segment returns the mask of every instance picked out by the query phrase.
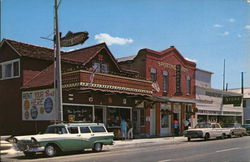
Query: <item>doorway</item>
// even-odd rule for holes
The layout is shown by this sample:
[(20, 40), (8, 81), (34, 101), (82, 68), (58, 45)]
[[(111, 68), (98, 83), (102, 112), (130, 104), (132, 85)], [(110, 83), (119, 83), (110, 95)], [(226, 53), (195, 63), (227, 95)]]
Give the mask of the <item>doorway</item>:
[(170, 136), (171, 134), (171, 116), (169, 112), (171, 111), (171, 104), (161, 104), (160, 119), (160, 126), (161, 124), (160, 131), (160, 136)]

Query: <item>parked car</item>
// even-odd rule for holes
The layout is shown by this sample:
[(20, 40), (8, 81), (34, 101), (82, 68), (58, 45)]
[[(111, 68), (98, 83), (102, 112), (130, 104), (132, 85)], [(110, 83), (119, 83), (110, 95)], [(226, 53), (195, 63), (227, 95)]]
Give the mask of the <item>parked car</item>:
[(248, 135), (250, 135), (250, 124), (244, 124), (241, 126), (245, 128)]
[(56, 124), (48, 126), (48, 127), (44, 134), (37, 135), (23, 136), (17, 136), (13, 138), (14, 145), (18, 151), (22, 151), (27, 156), (33, 156), (38, 152), (42, 152), (49, 157), (55, 156), (60, 152), (75, 151), (87, 149), (91, 148), (95, 151), (101, 151), (104, 144), (105, 145), (113, 145), (113, 137), (114, 137), (113, 133), (108, 133), (104, 125), (105, 124), (95, 123), (62, 123), (60, 124)]
[(240, 136), (241, 137), (247, 134), (246, 129), (241, 126), (241, 124), (237, 123), (234, 123), (230, 124), (223, 124), (223, 128), (228, 128), (230, 129), (230, 133), (229, 133), (228, 137), (236, 136)]
[(204, 138), (204, 140), (207, 140), (211, 138), (217, 138), (219, 137), (223, 139), (230, 134), (230, 130), (226, 128), (222, 128), (219, 123), (198, 123), (195, 127), (195, 128), (184, 131), (184, 136), (187, 137), (188, 141), (189, 141), (193, 138)]

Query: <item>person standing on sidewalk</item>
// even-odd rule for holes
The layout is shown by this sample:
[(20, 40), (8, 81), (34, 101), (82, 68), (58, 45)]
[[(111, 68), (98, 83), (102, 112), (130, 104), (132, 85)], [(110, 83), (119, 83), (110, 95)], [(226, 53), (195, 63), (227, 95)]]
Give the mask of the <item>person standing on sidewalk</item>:
[(174, 135), (177, 136), (179, 135), (179, 124), (178, 120), (174, 120), (173, 126), (174, 130)]
[(122, 118), (120, 126), (121, 127), (122, 139), (123, 140), (124, 139), (125, 141), (127, 134), (127, 122), (123, 119), (125, 118)]
[(133, 128), (132, 123), (128, 118), (127, 122), (128, 120), (128, 139), (133, 139)]

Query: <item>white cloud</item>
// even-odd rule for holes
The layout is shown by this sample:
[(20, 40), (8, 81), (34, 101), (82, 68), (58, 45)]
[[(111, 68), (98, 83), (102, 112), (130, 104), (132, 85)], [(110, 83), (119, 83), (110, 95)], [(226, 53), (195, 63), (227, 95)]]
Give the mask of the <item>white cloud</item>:
[(246, 24), (245, 29), (250, 30), (250, 25), (247, 25)]
[(192, 59), (190, 59), (186, 57), (185, 58), (186, 60), (197, 63), (197, 61)]
[(222, 27), (222, 25), (218, 24), (214, 24), (213, 27), (218, 28)]
[(235, 19), (231, 18), (227, 20), (232, 23), (235, 22)]
[(228, 33), (230, 32), (226, 31), (225, 32), (220, 35), (226, 36), (230, 34)]
[(102, 43), (104, 42), (108, 45), (116, 44), (120, 45), (124, 45), (130, 43), (134, 42), (133, 41), (133, 39), (122, 38), (118, 37), (113, 37), (106, 33), (99, 33), (101, 34), (96, 34), (95, 37), (95, 41), (96, 39), (98, 43)]

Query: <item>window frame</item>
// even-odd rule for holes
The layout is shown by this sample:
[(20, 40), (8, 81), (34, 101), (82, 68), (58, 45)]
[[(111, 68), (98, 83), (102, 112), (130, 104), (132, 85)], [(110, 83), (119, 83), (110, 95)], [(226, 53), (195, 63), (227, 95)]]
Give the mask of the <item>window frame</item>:
[(163, 92), (168, 92), (169, 90), (169, 75), (167, 71), (163, 71), (162, 75), (163, 73), (162, 77), (163, 75)]
[(157, 80), (157, 69), (155, 68), (150, 68), (150, 77), (151, 81), (156, 82)]
[[(0, 63), (1, 69), (1, 75), (0, 80), (5, 80), (9, 79), (18, 78), (20, 77), (20, 59), (13, 59), (13, 60), (2, 62)], [(11, 72), (10, 76), (7, 76), (6, 78), (6, 67), (7, 65), (11, 65)], [(18, 72), (17, 70), (17, 75), (13, 75), (15, 74), (14, 69), (15, 71), (14, 65), (17, 61), (18, 65), (17, 68)]]
[(192, 77), (188, 76), (186, 78), (186, 95), (191, 95), (191, 78)]

